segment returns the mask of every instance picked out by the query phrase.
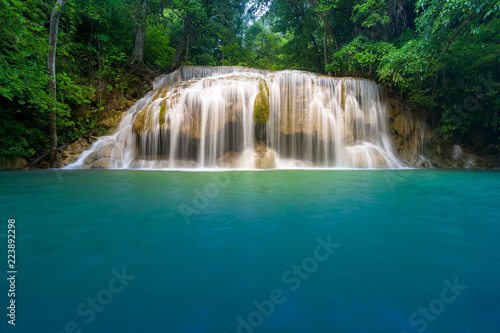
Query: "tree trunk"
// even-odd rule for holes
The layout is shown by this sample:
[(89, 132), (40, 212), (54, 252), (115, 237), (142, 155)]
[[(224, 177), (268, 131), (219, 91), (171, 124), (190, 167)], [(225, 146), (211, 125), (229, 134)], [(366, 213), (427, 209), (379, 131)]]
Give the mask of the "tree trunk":
[(58, 30), (58, 26), (61, 14), (63, 9), (66, 4), (67, 0), (57, 0), (56, 4), (51, 14), (50, 20), (49, 41), (47, 64), (50, 79), (49, 80), (49, 93), (52, 98), (52, 102), (53, 104), (51, 108), (49, 122), (50, 148), (50, 163), (52, 168), (60, 168), (60, 163), (57, 150), (58, 146), (57, 141), (57, 126), (56, 122), (57, 118), (56, 96), (56, 72), (55, 65)]
[(145, 30), (146, 20), (146, 8), (148, 0), (139, 0), (140, 6), (136, 7), (135, 20), (137, 23), (135, 27), (135, 35), (134, 46), (132, 54), (130, 61), (130, 65), (133, 66), (144, 67), (144, 58), (145, 40), (146, 28)]
[(144, 25), (138, 24), (136, 27), (136, 33), (133, 52), (132, 55), (130, 64), (133, 65), (141, 67), (145, 66), (144, 65), (144, 59), (145, 37), (145, 30), (143, 26)]

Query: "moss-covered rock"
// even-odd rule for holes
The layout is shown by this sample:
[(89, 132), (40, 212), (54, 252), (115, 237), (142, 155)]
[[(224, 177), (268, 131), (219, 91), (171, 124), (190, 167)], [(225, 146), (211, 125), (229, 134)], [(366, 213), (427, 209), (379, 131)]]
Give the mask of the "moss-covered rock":
[(259, 83), (259, 92), (256, 97), (254, 105), (254, 120), (255, 124), (260, 124), (265, 123), (269, 120), (270, 114), (269, 90), (265, 81), (261, 80)]

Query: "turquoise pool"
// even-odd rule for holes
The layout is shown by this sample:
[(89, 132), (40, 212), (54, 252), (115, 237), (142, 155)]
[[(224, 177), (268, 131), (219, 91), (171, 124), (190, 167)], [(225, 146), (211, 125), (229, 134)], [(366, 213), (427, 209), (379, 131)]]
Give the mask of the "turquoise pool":
[(2, 332), (245, 332), (370, 332), (374, 333), (429, 332), (500, 332), (500, 173), (493, 171), (429, 170), (360, 171), (348, 170), (298, 170), (203, 172), (104, 170), (0, 172), (0, 201), (2, 224), (0, 239), (3, 255), (3, 273), (7, 278), (7, 221), (15, 218), (16, 242), (16, 326), (8, 325), (9, 281), (1, 279)]

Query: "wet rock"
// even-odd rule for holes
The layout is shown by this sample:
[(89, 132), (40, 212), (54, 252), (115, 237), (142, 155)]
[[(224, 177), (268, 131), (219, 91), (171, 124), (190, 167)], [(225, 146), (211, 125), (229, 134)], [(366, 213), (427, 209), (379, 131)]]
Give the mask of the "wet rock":
[(117, 149), (116, 149), (114, 144), (110, 145), (108, 145), (101, 148), (91, 153), (85, 158), (84, 163), (84, 164), (91, 165), (96, 161), (103, 158), (108, 158), (117, 159), (119, 160), (122, 156), (121, 151)]
[(83, 137), (79, 139), (70, 145), (63, 151), (61, 153), (61, 162), (62, 166), (66, 166), (72, 163), (76, 162), (76, 161), (84, 151), (87, 151), (92, 145), (92, 144), (96, 142), (98, 138), (93, 136), (87, 138)]
[(218, 159), (217, 159), (216, 163), (217, 167), (224, 168), (235, 168), (239, 167), (240, 163), (241, 154), (233, 151), (228, 151), (230, 152), (226, 152), (223, 156)]
[(275, 154), (273, 150), (268, 147), (265, 143), (261, 141), (257, 141), (255, 144), (254, 160), (255, 168), (258, 169), (272, 169), (276, 167)]
[(114, 144), (113, 144), (102, 147), (99, 151), (101, 157), (111, 157), (116, 159), (120, 159), (122, 156), (121, 150), (117, 149)]
[(397, 134), (401, 135), (405, 135), (405, 126), (404, 117), (400, 114), (393, 118), (392, 117), (393, 121), (391, 125), (391, 129), (395, 131)]
[(121, 162), (118, 161), (113, 158), (103, 157), (105, 158), (101, 158), (93, 162), (90, 166), (90, 168), (117, 168), (121, 166)]
[(458, 160), (459, 159), (461, 154), (462, 154), (462, 150), (460, 146), (458, 145), (453, 145), (452, 153), (452, 157), (454, 160)]

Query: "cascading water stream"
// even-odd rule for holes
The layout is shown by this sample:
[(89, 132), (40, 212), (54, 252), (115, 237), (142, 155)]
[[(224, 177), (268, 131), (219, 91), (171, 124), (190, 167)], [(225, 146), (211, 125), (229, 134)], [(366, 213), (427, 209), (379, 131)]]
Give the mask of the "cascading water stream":
[(159, 169), (198, 168), (243, 168), (247, 169), (290, 168), (403, 168), (407, 165), (396, 156), (392, 141), (389, 135), (383, 91), (373, 81), (349, 78), (333, 78), (300, 71), (287, 71), (275, 72), (237, 67), (184, 67), (170, 74), (161, 76), (154, 81), (153, 89), (124, 114), (115, 135), (102, 137), (69, 168), (155, 168)]

